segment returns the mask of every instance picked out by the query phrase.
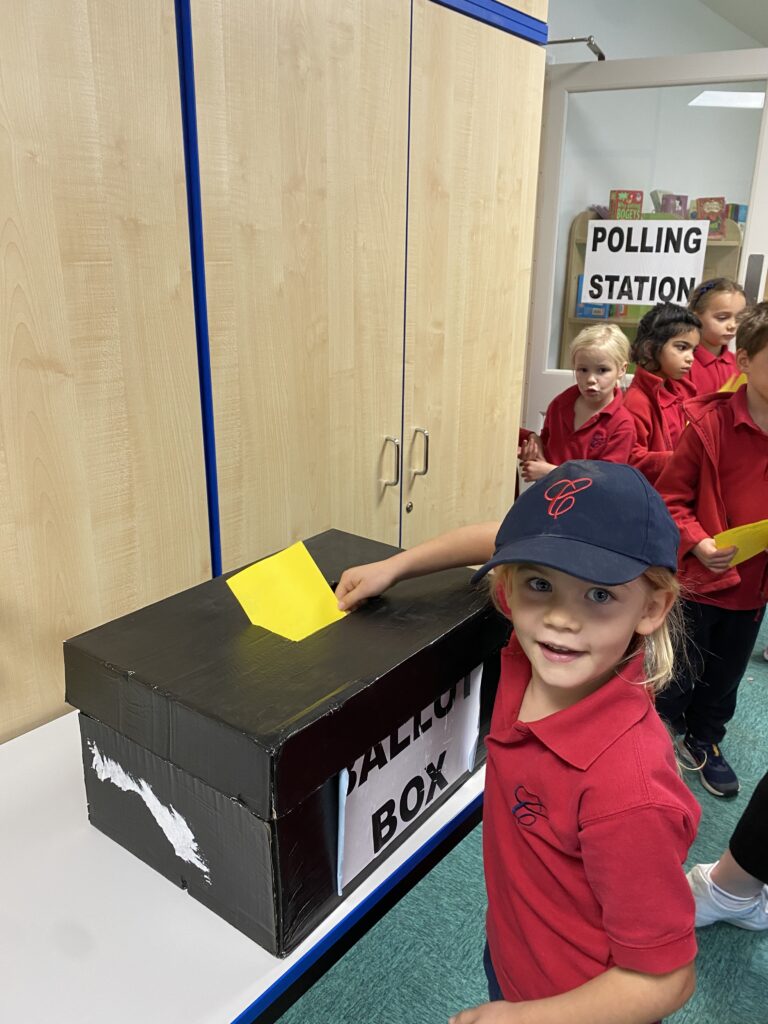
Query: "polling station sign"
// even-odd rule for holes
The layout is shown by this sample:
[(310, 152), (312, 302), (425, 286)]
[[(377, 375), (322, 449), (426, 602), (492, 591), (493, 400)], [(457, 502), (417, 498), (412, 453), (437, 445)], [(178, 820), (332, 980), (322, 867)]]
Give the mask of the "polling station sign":
[(581, 302), (596, 303), (608, 302), (629, 305), (649, 305), (661, 302), (671, 302), (686, 305), (690, 294), (702, 278), (709, 221), (653, 220), (618, 221), (597, 219), (589, 221), (585, 258)]
[(423, 815), (439, 796), (473, 768), (478, 739), (482, 666), (478, 667), (374, 745), (351, 766), (340, 773), (339, 789), (338, 893), (386, 848), (390, 842)]

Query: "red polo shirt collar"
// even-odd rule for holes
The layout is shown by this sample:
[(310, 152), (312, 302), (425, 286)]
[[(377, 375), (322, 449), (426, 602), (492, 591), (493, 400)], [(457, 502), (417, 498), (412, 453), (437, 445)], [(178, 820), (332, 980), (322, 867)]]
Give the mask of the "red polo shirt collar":
[(667, 407), (677, 403), (682, 399), (691, 398), (695, 393), (695, 389), (685, 377), (680, 382), (663, 378), (646, 370), (642, 366), (637, 366), (635, 371), (634, 378), (643, 391), (655, 398), (660, 407)]
[(721, 347), (721, 351), (716, 354), (712, 353), (701, 344), (697, 348), (695, 354), (695, 358), (705, 366), (709, 366), (722, 359), (725, 354), (728, 350), (726, 346)]
[(731, 402), (731, 408), (734, 427), (744, 426), (751, 430), (761, 434), (765, 433), (757, 426), (749, 412), (746, 395), (747, 385), (743, 384), (733, 395)]

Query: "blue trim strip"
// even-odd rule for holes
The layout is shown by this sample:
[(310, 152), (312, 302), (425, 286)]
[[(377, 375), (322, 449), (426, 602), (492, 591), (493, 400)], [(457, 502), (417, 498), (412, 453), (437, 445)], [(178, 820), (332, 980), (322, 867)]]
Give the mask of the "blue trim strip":
[(253, 1024), (264, 1011), (297, 980), (385, 896), (456, 829), (482, 806), (484, 794), (481, 792), (449, 822), (440, 829), (371, 893), (280, 978), (234, 1020), (230, 1024)]
[(217, 576), (222, 573), (221, 544), (214, 421), (206, 290), (195, 92), (190, 0), (175, 0), (175, 9), (186, 183), (194, 309), (207, 496), (212, 575)]
[(543, 45), (547, 43), (548, 29), (547, 23), (516, 10), (497, 0), (432, 0), (432, 2), (451, 9), (531, 42)]

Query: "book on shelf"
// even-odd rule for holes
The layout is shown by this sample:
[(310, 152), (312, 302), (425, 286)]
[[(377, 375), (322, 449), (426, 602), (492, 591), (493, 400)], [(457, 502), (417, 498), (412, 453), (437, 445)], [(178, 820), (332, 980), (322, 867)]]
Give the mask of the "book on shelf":
[(609, 303), (596, 303), (582, 302), (583, 274), (578, 275), (576, 307), (575, 314), (577, 318), (592, 319), (608, 319), (611, 307)]
[(748, 204), (728, 203), (726, 206), (726, 214), (728, 218), (736, 222), (742, 227), (745, 225), (748, 211)]
[(653, 190), (650, 194), (655, 213), (667, 213), (685, 218), (687, 217), (688, 203), (688, 196), (680, 194), (674, 193), (668, 190)]
[(612, 220), (637, 220), (642, 218), (643, 190), (614, 189), (610, 191), (609, 213)]
[(710, 221), (708, 240), (722, 240), (725, 236), (725, 225), (726, 213), (724, 197), (700, 197), (695, 200), (696, 219), (702, 220), (706, 219)]
[(660, 212), (666, 213), (683, 218), (687, 218), (688, 208), (688, 196), (669, 192), (665, 192), (661, 199)]

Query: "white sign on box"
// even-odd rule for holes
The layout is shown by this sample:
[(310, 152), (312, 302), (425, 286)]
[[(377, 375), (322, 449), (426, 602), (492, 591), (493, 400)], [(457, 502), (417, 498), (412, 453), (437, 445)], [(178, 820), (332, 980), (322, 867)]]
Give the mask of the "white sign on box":
[(339, 776), (338, 891), (341, 896), (343, 888), (376, 858), (397, 835), (419, 818), (441, 793), (473, 769), (478, 739), (482, 666), (478, 667), (416, 715), (411, 716), (389, 735), (377, 743)]
[(685, 306), (693, 289), (702, 279), (709, 220), (596, 220), (589, 221), (585, 258), (581, 302), (633, 305), (653, 305), (659, 302), (672, 302)]

